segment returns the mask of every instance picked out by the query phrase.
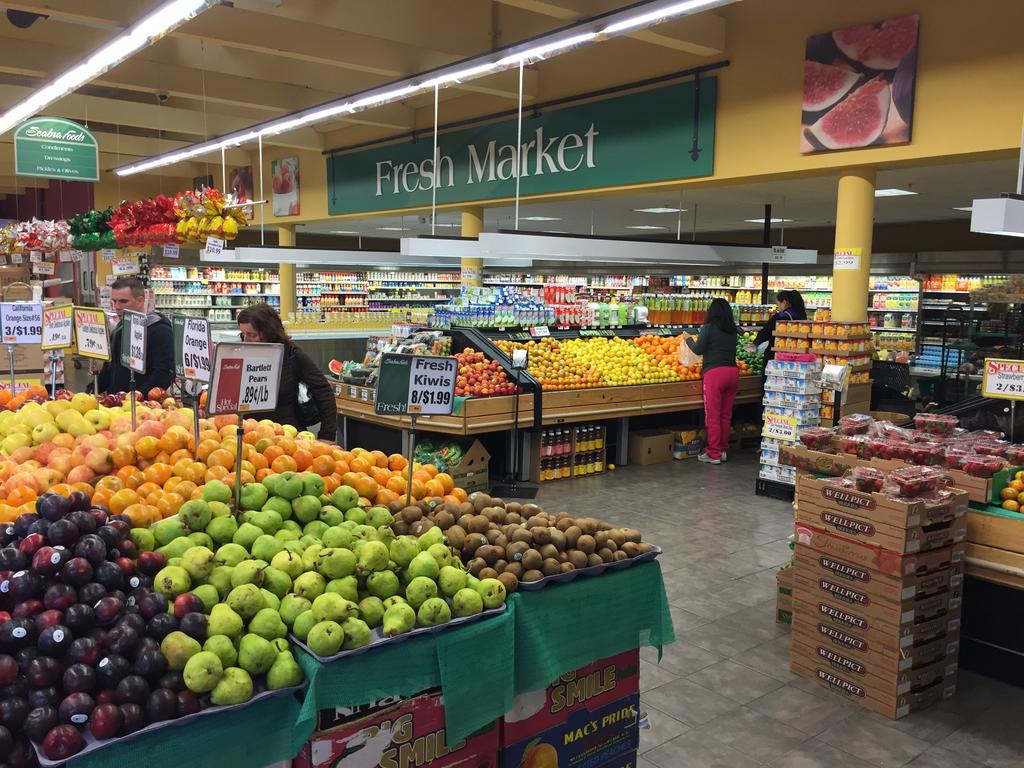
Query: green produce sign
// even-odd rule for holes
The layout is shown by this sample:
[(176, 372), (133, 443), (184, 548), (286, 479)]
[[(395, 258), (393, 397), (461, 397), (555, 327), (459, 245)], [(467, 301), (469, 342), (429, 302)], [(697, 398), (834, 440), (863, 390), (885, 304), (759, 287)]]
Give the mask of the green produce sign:
[(92, 133), (82, 125), (64, 118), (39, 117), (26, 121), (17, 128), (14, 135), (16, 175), (79, 181), (98, 181), (98, 144)]
[(375, 413), (383, 415), (448, 415), (452, 412), (458, 363), (454, 357), (423, 356), (389, 353), (382, 355), (375, 398)]
[[(520, 190), (522, 196), (712, 175), (713, 169), (716, 93), (717, 79), (701, 78), (696, 112), (694, 82), (688, 82), (531, 115), (528, 110), (523, 115)], [(432, 138), (327, 157), (328, 211), (333, 215), (431, 205), (435, 178), (437, 204), (515, 197), (517, 121), (513, 119), (440, 135), (438, 142), (438, 170), (434, 174)], [(691, 157), (695, 126), (698, 151), (696, 158)]]

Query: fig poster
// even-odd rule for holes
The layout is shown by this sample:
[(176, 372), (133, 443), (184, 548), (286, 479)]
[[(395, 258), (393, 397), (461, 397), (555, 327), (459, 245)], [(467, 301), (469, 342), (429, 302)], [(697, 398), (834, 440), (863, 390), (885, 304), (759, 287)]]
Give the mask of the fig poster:
[(807, 40), (805, 56), (800, 151), (805, 154), (846, 149), (902, 144), (911, 141), (916, 71), (919, 15), (907, 15), (883, 21), (875, 22), (811, 36)]
[(275, 216), (283, 216), (298, 215), (300, 211), (299, 190), (299, 160), (297, 156), (273, 160), (271, 164), (272, 186), (272, 211)]

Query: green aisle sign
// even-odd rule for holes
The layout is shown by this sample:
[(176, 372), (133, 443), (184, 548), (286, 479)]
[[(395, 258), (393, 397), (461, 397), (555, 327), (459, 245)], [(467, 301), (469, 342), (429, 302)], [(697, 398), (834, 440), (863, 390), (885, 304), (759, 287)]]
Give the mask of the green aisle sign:
[(98, 144), (92, 133), (82, 125), (68, 119), (49, 117), (38, 117), (29, 120), (19, 126), (14, 133), (16, 175), (79, 181), (98, 181)]

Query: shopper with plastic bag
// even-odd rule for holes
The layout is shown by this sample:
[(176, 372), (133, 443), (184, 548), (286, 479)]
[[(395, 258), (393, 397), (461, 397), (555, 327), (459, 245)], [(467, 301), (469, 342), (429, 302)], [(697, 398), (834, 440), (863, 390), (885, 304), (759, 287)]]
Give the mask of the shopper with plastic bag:
[(708, 436), (706, 449), (697, 457), (701, 462), (716, 464), (726, 461), (733, 406), (737, 391), (739, 374), (736, 362), (737, 329), (731, 307), (724, 298), (716, 298), (710, 304), (706, 320), (696, 338), (686, 335), (680, 347), (680, 363), (690, 365), (685, 358), (702, 356), (703, 382), (703, 394), (705, 406), (705, 420)]

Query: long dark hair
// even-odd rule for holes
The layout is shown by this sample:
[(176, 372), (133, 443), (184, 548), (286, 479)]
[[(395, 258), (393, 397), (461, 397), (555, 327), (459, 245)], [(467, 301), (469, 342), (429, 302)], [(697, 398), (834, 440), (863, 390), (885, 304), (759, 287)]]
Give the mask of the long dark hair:
[(777, 292), (777, 300), (781, 301), (784, 300), (790, 304), (788, 311), (792, 320), (803, 320), (807, 319), (806, 307), (801, 294), (796, 290), (787, 289)]
[(707, 313), (706, 324), (716, 327), (724, 332), (731, 334), (737, 334), (737, 329), (731, 308), (729, 302), (723, 298), (716, 298), (712, 300)]
[(259, 334), (263, 342), (270, 343), (282, 343), (286, 348), (291, 347), (292, 342), (285, 328), (277, 311), (265, 302), (249, 306), (241, 310), (237, 315), (236, 322), (251, 325)]

